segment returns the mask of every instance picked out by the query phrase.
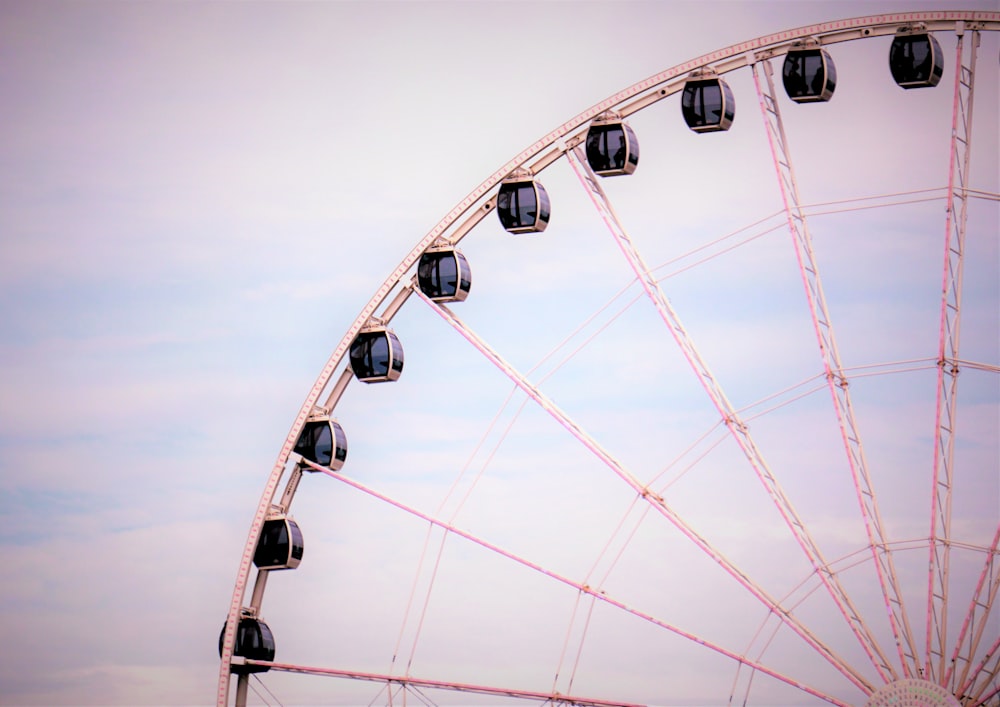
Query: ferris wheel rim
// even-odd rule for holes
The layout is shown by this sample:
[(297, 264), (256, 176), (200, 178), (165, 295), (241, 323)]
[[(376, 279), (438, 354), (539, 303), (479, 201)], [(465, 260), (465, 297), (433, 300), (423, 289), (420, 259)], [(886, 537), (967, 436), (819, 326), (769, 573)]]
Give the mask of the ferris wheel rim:
[[(323, 368), (294, 421), (263, 492), (247, 541), (223, 636), (218, 699), (220, 705), (227, 704), (236, 620), (243, 612), (251, 557), (259, 539), (260, 527), (271, 511), (277, 486), (286, 469), (292, 449), (306, 420), (318, 409), (331, 415), (336, 405), (319, 405), (319, 398), (333, 380), (336, 369), (343, 363), (351, 342), (370, 322), (389, 323), (412, 291), (404, 287), (384, 314), (376, 316), (377, 311), (412, 270), (420, 256), (429, 249), (444, 243), (457, 244), (495, 205), (489, 194), (503, 180), (518, 170), (534, 175), (560, 159), (582, 140), (583, 128), (604, 114), (631, 115), (680, 90), (682, 79), (692, 72), (709, 66), (721, 74), (749, 66), (756, 61), (780, 56), (796, 43), (806, 38), (818, 38), (821, 43), (837, 43), (891, 35), (900, 28), (919, 24), (931, 31), (955, 28), (956, 23), (965, 23), (965, 28), (986, 31), (1000, 31), (1000, 12), (955, 10), (880, 14), (809, 25), (763, 36), (706, 54), (653, 75), (618, 92), (589, 108), (542, 137), (494, 172), (461, 201), (419, 241), (385, 280), (349, 328)], [(350, 366), (340, 374), (344, 387), (350, 380)]]

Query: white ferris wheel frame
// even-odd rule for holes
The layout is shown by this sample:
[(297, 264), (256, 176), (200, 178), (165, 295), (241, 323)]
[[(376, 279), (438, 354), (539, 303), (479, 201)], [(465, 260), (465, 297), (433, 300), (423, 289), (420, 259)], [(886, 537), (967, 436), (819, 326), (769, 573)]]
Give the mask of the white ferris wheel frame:
[[(984, 637), (989, 610), (1000, 588), (1000, 574), (993, 566), (1000, 540), (1000, 526), (991, 541), (970, 608), (951, 651), (946, 631), (954, 428), (958, 367), (970, 365), (959, 357), (962, 274), (976, 52), (980, 31), (1000, 31), (1000, 12), (936, 11), (882, 14), (811, 25), (764, 36), (716, 51), (660, 72), (613, 95), (567, 121), (531, 145), (484, 180), (423, 237), (388, 276), (345, 333), (310, 390), (291, 427), (265, 485), (242, 554), (222, 639), (217, 705), (228, 705), (233, 665), (250, 661), (233, 655), (239, 618), (258, 613), (270, 570), (258, 570), (249, 606), (244, 603), (255, 551), (265, 519), (276, 513), (288, 513), (305, 464), (378, 497), (378, 493), (327, 469), (304, 462), (292, 470), (280, 499), (275, 503), (278, 488), (303, 427), (311, 415), (332, 413), (353, 375), (349, 365), (335, 375), (354, 339), (367, 325), (388, 323), (413, 293), (425, 301), (474, 346), (610, 468), (856, 686), (870, 696), (878, 689), (796, 620), (783, 606), (732, 564), (557, 407), (446, 308), (430, 300), (405, 278), (428, 248), (457, 244), (496, 206), (495, 187), (514, 173), (535, 176), (561, 158), (566, 157), (722, 418), (877, 671), (886, 683), (918, 679), (957, 684), (961, 695), (993, 658), (992, 676), (1000, 670), (1000, 637), (993, 642), (979, 666), (970, 663)], [(925, 644), (919, 647), (904, 607), (889, 542), (883, 533), (879, 511), (853, 413), (849, 391), (812, 249), (807, 220), (803, 211), (776, 95), (770, 61), (807, 42), (813, 47), (895, 34), (908, 28), (954, 33), (958, 36), (950, 164), (947, 191), (946, 254), (943, 278), (930, 531)], [(828, 384), (837, 415), (898, 655), (894, 662), (880, 645), (838, 581), (836, 562), (824, 558), (766, 464), (747, 428), (706, 365), (640, 254), (636, 251), (581, 150), (590, 122), (609, 115), (622, 119), (680, 91), (691, 73), (708, 68), (720, 75), (750, 66), (765, 123), (788, 225), (793, 239)], [(515, 696), (602, 707), (613, 703), (522, 691), (273, 663), (274, 669), (335, 675), (407, 685), (447, 687), (458, 691)], [(489, 544), (457, 528), (383, 496), (385, 501), (479, 544)], [(789, 682), (759, 662), (718, 646), (708, 646), (743, 665)], [(609, 597), (536, 566), (551, 577), (633, 613), (639, 613)], [(247, 675), (241, 675), (236, 704), (245, 704)], [(983, 696), (988, 680), (979, 692), (977, 705), (996, 696), (997, 690)], [(493, 550), (530, 567), (530, 562), (493, 546)], [(665, 629), (686, 635), (677, 628), (645, 616)], [(795, 685), (811, 694), (829, 700), (806, 686)], [(707, 646), (702, 638), (685, 636)]]

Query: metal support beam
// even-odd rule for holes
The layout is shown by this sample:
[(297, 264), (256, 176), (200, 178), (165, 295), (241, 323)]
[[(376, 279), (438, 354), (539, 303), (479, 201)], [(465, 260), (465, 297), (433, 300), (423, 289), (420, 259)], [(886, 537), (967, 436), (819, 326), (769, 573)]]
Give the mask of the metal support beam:
[[(959, 689), (959, 696), (963, 704), (972, 707), (978, 707), (989, 704), (993, 707), (998, 703), (989, 701), (1000, 695), (1000, 684), (997, 679), (1000, 674), (1000, 636), (993, 643), (987, 650), (985, 655), (977, 665), (972, 675)], [(991, 660), (992, 660), (992, 667), (988, 667)]]
[[(577, 147), (566, 152), (567, 158), (639, 280), (715, 407), (808, 559), (814, 571), (828, 589), (841, 611), (863, 626), (858, 612), (854, 609), (835, 576), (766, 462), (749, 431), (704, 360), (653, 274), (624, 229), (596, 176), (590, 168), (581, 149)], [(820, 653), (868, 694), (874, 689), (871, 683), (838, 655), (819, 643)], [(788, 625), (811, 644), (814, 639), (796, 620)], [(787, 623), (791, 620), (790, 611), (771, 603), (772, 610)], [(734, 577), (745, 581), (745, 577), (730, 570)]]
[[(752, 71), (787, 218), (823, 363), (825, 374), (833, 401), (877, 574), (905, 677), (909, 677), (918, 666), (916, 647), (905, 611), (892, 556), (888, 549), (882, 523), (849, 393), (849, 383), (841, 362), (806, 219), (801, 207), (797, 183), (775, 90), (772, 68), (769, 59), (752, 64)], [(898, 678), (895, 670), (845, 595), (842, 600), (851, 627), (883, 679), (887, 681)], [(766, 86), (762, 85), (759, 66), (765, 75)]]
[(315, 667), (251, 660), (247, 660), (249, 665), (266, 665), (276, 671), (341, 678), (402, 686), (404, 688), (425, 688), (496, 697), (507, 697), (534, 701), (549, 705), (563, 705), (567, 707), (646, 707), (639, 704), (562, 694), (557, 692), (545, 692), (418, 678), (410, 676), (384, 674), (319, 667)]
[(980, 643), (989, 624), (990, 613), (1000, 589), (1000, 571), (995, 564), (998, 558), (998, 545), (1000, 545), (1000, 526), (999, 524), (991, 545), (987, 552), (983, 568), (978, 579), (966, 617), (961, 628), (947, 669), (941, 681), (941, 685), (948, 686), (957, 694), (964, 691), (958, 688), (966, 685), (969, 678), (969, 671), (978, 652)]
[(957, 33), (956, 65), (948, 179), (944, 264), (941, 291), (941, 305), (933, 467), (932, 476), (932, 499), (929, 538), (929, 561), (927, 598), (926, 671), (929, 679), (935, 676), (943, 678), (950, 671), (946, 663), (951, 514), (959, 358), (962, 282), (965, 234), (967, 217), (969, 166), (971, 152), (973, 88), (979, 32), (971, 31), (970, 56), (966, 64), (964, 47), (965, 35), (963, 23), (958, 22)]
[[(617, 600), (598, 587), (576, 581), (541, 566), (459, 528), (449, 522), (438, 519), (364, 485), (354, 479), (307, 461), (310, 467), (368, 495), (494, 553), (603, 603), (621, 610), (752, 669), (839, 707), (848, 707), (847, 703), (779, 672), (747, 657), (666, 622)], [(480, 340), (444, 305), (432, 301), (418, 292), (419, 297), (459, 332), (494, 352)], [(565, 427), (576, 435), (582, 431), (549, 401), (542, 396), (543, 407)], [(498, 356), (493, 362), (527, 393), (532, 386)], [(605, 463), (616, 465), (619, 463), (602, 451)], [(317, 674), (330, 674), (337, 671), (318, 669)], [(248, 664), (267, 664), (262, 661), (246, 660)]]

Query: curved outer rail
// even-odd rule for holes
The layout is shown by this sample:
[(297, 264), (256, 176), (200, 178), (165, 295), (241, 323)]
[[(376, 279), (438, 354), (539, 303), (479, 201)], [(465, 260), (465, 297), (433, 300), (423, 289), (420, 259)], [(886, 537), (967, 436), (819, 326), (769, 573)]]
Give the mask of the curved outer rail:
[[(254, 553), (263, 523), (271, 511), (273, 500), (299, 434), (358, 332), (367, 324), (428, 247), (441, 239), (456, 243), (495, 206), (492, 200), (484, 198), (509, 174), (529, 163), (529, 171), (536, 174), (562, 157), (565, 151), (582, 142), (585, 125), (603, 113), (613, 110), (623, 117), (639, 111), (680, 90), (687, 73), (711, 65), (719, 75), (747, 66), (754, 61), (786, 53), (796, 41), (812, 36), (823, 45), (894, 34), (898, 28), (920, 23), (929, 31), (953, 30), (958, 22), (963, 22), (966, 30), (1000, 31), (1000, 12), (980, 11), (927, 11), (920, 12), (879, 14), (810, 25), (763, 36), (706, 54), (658, 73), (618, 92), (572, 118), (532, 144), (489, 176), (463, 199), (418, 242), (386, 279), (349, 328), (323, 367), (294, 420), (268, 477), (255, 512), (240, 560), (222, 639), (217, 697), (217, 707), (228, 705), (236, 630), (241, 613)], [(245, 612), (256, 615), (260, 607), (261, 596), (256, 596)], [(448, 238), (444, 235), (465, 217)], [(259, 577), (259, 585), (263, 594), (264, 578)], [(293, 494), (286, 494), (286, 502), (290, 503)], [(337, 401), (331, 395), (330, 406)]]

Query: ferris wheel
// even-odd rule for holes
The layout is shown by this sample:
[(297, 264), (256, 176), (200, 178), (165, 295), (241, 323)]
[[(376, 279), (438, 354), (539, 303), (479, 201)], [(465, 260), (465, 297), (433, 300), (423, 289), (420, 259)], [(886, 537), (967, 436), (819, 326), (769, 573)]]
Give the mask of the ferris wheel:
[[(1000, 590), (1000, 382), (996, 60), (1000, 12), (940, 11), (868, 16), (791, 29), (721, 49), (639, 81), (567, 121), (492, 173), (415, 244), (348, 327), (294, 419), (256, 508), (221, 636), (217, 705), (309, 701), (343, 704), (671, 704), (1000, 705), (1000, 618), (992, 610)], [(895, 150), (890, 165), (866, 159), (873, 143)], [(842, 111), (817, 127), (813, 111)]]

